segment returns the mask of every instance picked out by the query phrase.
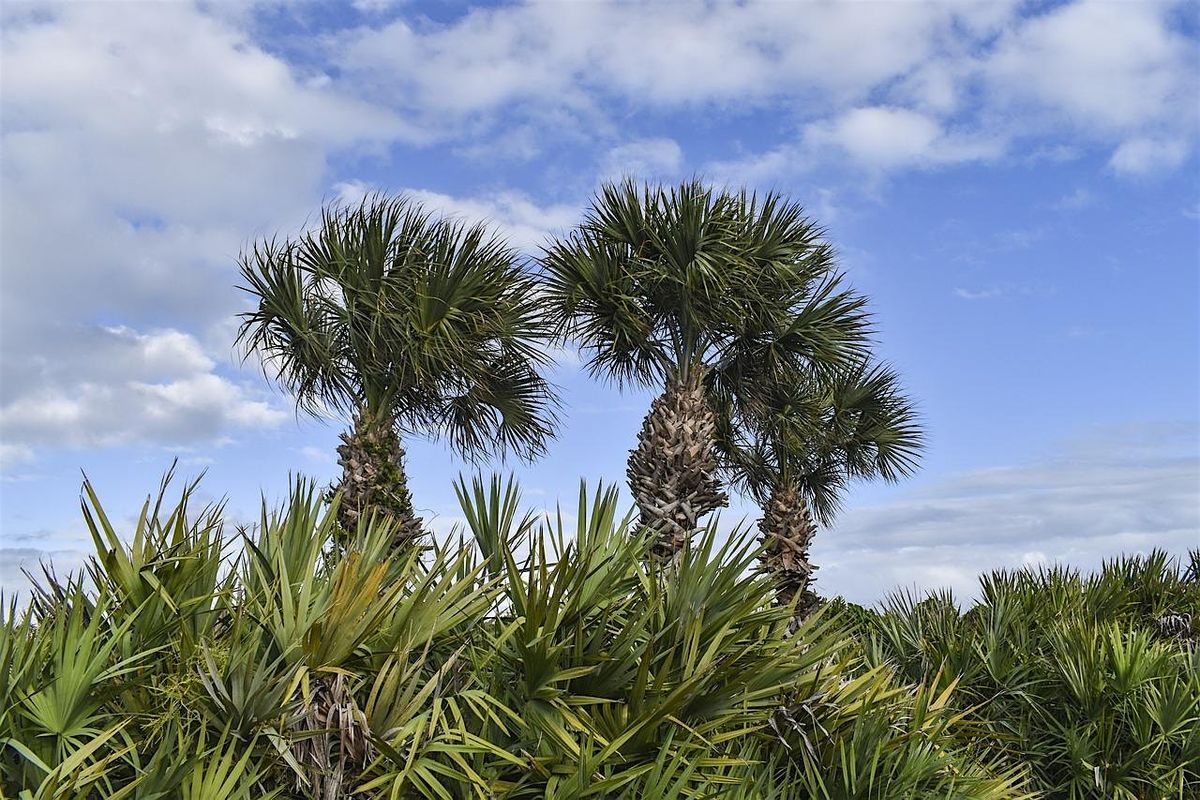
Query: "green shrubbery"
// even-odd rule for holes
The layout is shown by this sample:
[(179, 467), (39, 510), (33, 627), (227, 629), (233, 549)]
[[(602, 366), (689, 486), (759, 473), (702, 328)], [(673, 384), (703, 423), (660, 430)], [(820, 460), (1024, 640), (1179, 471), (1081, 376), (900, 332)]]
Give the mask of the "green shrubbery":
[(335, 514), (310, 484), (298, 483), (286, 507), (235, 533), (223, 527), (221, 508), (190, 509), (190, 486), (177, 505), (147, 504), (135, 531), (116, 531), (86, 485), (84, 510), (98, 549), (84, 575), (61, 581), (46, 576), (26, 609), (10, 603), (0, 633), (0, 730), (4, 796), (39, 798), (311, 798), (360, 797), (845, 798), (1189, 797), (1200, 777), (1200, 673), (1193, 629), (1170, 621), (1196, 612), (1200, 587), (1160, 554), (1113, 564), (1091, 579), (1060, 571), (995, 574), (984, 581), (984, 602), (963, 614), (945, 597), (893, 600), (880, 614), (835, 602), (789, 635), (790, 609), (773, 605), (772, 582), (757, 569), (758, 546), (743, 532), (724, 541), (709, 528), (674, 566), (648, 567), (643, 557), (649, 538), (618, 513), (616, 491), (583, 492), (573, 523), (520, 515), (516, 487), (496, 481), (458, 486), (468, 524), (459, 537), (419, 555), (395, 556), (388, 523), (364, 524), (341, 550)]
[(1064, 568), (992, 573), (982, 579), (982, 601), (963, 615), (946, 594), (928, 598), (894, 597), (880, 614), (870, 614), (860, 629), (871, 644), (871, 661), (895, 665), (908, 682), (930, 682), (938, 671), (953, 673), (959, 682), (952, 703), (987, 733), (977, 741), (980, 751), (1004, 763), (1029, 765), (1032, 787), (1053, 798), (1143, 798), (1200, 796), (1200, 656), (1196, 646), (1200, 625), (1200, 551), (1192, 551), (1190, 569), (1183, 570), (1163, 552), (1111, 562), (1090, 578)]

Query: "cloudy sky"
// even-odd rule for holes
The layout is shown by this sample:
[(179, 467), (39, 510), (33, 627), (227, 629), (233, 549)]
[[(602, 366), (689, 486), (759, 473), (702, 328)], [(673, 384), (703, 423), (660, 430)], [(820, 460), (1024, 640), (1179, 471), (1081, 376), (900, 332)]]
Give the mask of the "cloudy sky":
[[(128, 524), (173, 458), (189, 476), (206, 469), (203, 496), (228, 499), (230, 519), (252, 518), (262, 495), (278, 502), (293, 471), (331, 481), (339, 422), (304, 419), (231, 350), (236, 316), (248, 303), (235, 287), (237, 253), (257, 237), (296, 231), (326, 201), (375, 189), (409, 193), (446, 212), (489, 222), (527, 252), (572, 225), (599, 181), (626, 173), (667, 182), (698, 173), (713, 182), (780, 190), (801, 201), (828, 229), (852, 283), (873, 298), (882, 355), (900, 369), (926, 420), (930, 443), (921, 474), (898, 486), (859, 486), (815, 548), (821, 590), (870, 603), (895, 586), (950, 586), (969, 596), (980, 569), (1061, 560), (1088, 567), (1118, 553), (1200, 545), (1200, 6), (1165, 2), (887, 2), (658, 5), (589, 3), (505, 4), (490, 8), (361, 0), (348, 4), (153, 3), (3, 4), (0, 193), (0, 584), (22, 586), (19, 569), (47, 556), (67, 568), (89, 547), (77, 504), (82, 472), (93, 478), (112, 516)], [(569, 409), (558, 445), (543, 463), (486, 466), (519, 473), (530, 505), (573, 504), (579, 479), (617, 481), (650, 397), (595, 384), (565, 355), (553, 374)], [(409, 467), (418, 507), (442, 531), (458, 519), (449, 481), (465, 466), (435, 442), (411, 441)], [(751, 505), (736, 502), (721, 524), (754, 517)]]

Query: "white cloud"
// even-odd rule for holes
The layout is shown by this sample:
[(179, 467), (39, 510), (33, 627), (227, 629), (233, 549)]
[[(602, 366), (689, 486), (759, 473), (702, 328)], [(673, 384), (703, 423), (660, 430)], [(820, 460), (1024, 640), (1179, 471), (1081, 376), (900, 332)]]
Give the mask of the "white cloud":
[(1142, 138), (1134, 138), (1123, 142), (1114, 152), (1108, 164), (1116, 172), (1121, 174), (1140, 175), (1176, 168), (1181, 164), (1189, 153), (1188, 143), (1179, 139), (1157, 140)]
[(804, 143), (817, 152), (831, 147), (843, 153), (855, 162), (870, 169), (888, 170), (903, 167), (916, 167), (995, 158), (1004, 151), (1004, 142), (994, 139), (969, 137), (945, 131), (935, 119), (911, 110), (892, 107), (865, 107), (852, 110), (835, 119), (810, 125), (805, 129)]
[(1196, 501), (1196, 488), (1200, 483), (1200, 460), (1194, 453), (1200, 432), (1193, 425), (1145, 426), (1103, 430), (1063, 446), (1059, 456), (1043, 461), (973, 472), (930, 487), (891, 504), (851, 509), (830, 530), (819, 533), (813, 549), (821, 591), (842, 593), (858, 601), (872, 602), (890, 587), (915, 585), (924, 589), (950, 584), (962, 597), (974, 594), (980, 572), (1032, 562), (1065, 562), (1088, 570), (1121, 553), (1145, 552), (1157, 546), (1178, 554), (1200, 545), (1200, 506)]
[(1044, 552), (1040, 551), (1031, 551), (1024, 553), (1021, 557), (1021, 566), (1028, 567), (1036, 568), (1046, 564), (1051, 560)]
[(1069, 194), (1064, 196), (1054, 203), (1052, 207), (1056, 210), (1063, 211), (1073, 211), (1078, 210), (1092, 206), (1095, 202), (1096, 198), (1094, 194), (1088, 190), (1081, 187)]
[(456, 197), (426, 190), (410, 189), (405, 192), (429, 208), (470, 221), (484, 221), (505, 237), (511, 245), (526, 252), (533, 252), (546, 242), (548, 235), (565, 231), (576, 224), (580, 215), (580, 206), (559, 204), (541, 205), (523, 193), (512, 191), (503, 191), (472, 197)]
[(975, 68), (974, 62), (964, 58), (943, 58), (927, 62), (902, 78), (892, 93), (893, 99), (921, 111), (942, 115), (951, 113), (959, 109), (966, 86)]
[[(1116, 171), (1136, 172), (1179, 164), (1189, 148), (1184, 140), (1195, 136), (1200, 115), (1195, 99), (1200, 88), (1196, 43), (1172, 25), (1177, 4), (1156, 2), (1119, 3), (1085, 0), (1061, 5), (1008, 31), (985, 62), (984, 71), (995, 102), (1018, 106), (1016, 113), (1028, 112), (1072, 125), (1084, 138), (1122, 142), (1113, 158)], [(1165, 134), (1171, 143), (1147, 144), (1145, 137)]]
[(603, 161), (601, 172), (606, 178), (618, 178), (630, 176), (642, 179), (673, 177), (682, 169), (684, 159), (682, 148), (675, 140), (668, 138), (652, 138), (634, 141), (612, 148), (606, 155)]
[(381, 14), (389, 11), (400, 3), (404, 2), (404, 0), (352, 0), (352, 6), (361, 13), (366, 14)]
[(114, 318), (126, 311), (155, 312), (209, 322), (218, 303), (228, 310), (232, 295), (211, 292), (211, 283), (232, 284), (231, 264), (244, 237), (305, 214), (322, 187), (328, 155), (338, 150), (378, 145), (404, 135), (404, 126), (394, 114), (320, 88), (253, 44), (244, 34), (186, 4), (135, 4), (116, 14), (101, 5), (47, 6), (40, 15), (4, 27), (2, 52), (4, 196), (23, 198), (3, 208), (4, 320), (7, 329), (52, 306), (59, 318)]
[(26, 364), (23, 386), (5, 387), (5, 401), (0, 407), (0, 437), (19, 454), (31, 455), (35, 447), (60, 445), (90, 447), (142, 443), (182, 444), (217, 439), (234, 430), (272, 427), (284, 421), (289, 415), (243, 386), (215, 373), (215, 362), (203, 353), (196, 339), (173, 329), (143, 334), (125, 327), (77, 331), (74, 337), (64, 336), (60, 343), (67, 352), (72, 341), (89, 344), (73, 354), (42, 364)]
[(59, 579), (65, 579), (68, 575), (77, 574), (86, 562), (89, 553), (74, 549), (46, 550), (24, 547), (2, 547), (0, 551), (0, 589), (4, 594), (6, 602), (16, 593), (23, 594), (22, 603), (29, 598), (24, 593), (31, 589), (31, 583), (27, 575), (31, 575), (40, 584), (44, 584), (43, 573), (43, 565), (48, 566)]
[(1000, 296), (1004, 294), (1004, 290), (998, 287), (986, 288), (988, 289), (972, 290), (961, 288), (955, 288), (954, 291), (955, 296), (968, 301), (988, 299)]
[(521, 106), (564, 110), (582, 119), (594, 119), (598, 101), (614, 95), (641, 106), (724, 103), (755, 104), (780, 97), (851, 101), (929, 61), (948, 38), (964, 33), (972, 42), (995, 32), (1009, 17), (1016, 3), (955, 5), (935, 3), (879, 4), (868, 15), (852, 5), (756, 3), (694, 7), (683, 14), (680, 7), (646, 2), (629, 4), (532, 4), (473, 11), (450, 23), (398, 19), (378, 29), (362, 28), (339, 41), (334, 59), (348, 79), (409, 113), (427, 117), (445, 133), (446, 116), (463, 118)]
[(0, 444), (0, 472), (8, 472), (15, 466), (33, 460), (34, 456), (33, 449), (26, 445), (4, 442)]
[(774, 189), (782, 179), (787, 179), (807, 172), (816, 166), (815, 161), (797, 145), (789, 143), (765, 152), (746, 154), (737, 158), (715, 161), (705, 165), (704, 174), (726, 184), (734, 186), (745, 185), (768, 187)]
[[(427, 210), (471, 223), (483, 222), (515, 248), (528, 253), (536, 252), (550, 235), (567, 230), (577, 223), (582, 209), (578, 206), (558, 204), (541, 205), (523, 193), (515, 191), (501, 191), (469, 197), (457, 197), (424, 189), (406, 188), (398, 191), (420, 204)], [(376, 189), (363, 181), (348, 181), (335, 185), (336, 201), (346, 203), (357, 203)]]
[(249, 39), (234, 16), (209, 16), (188, 4), (143, 4), (114, 9), (94, 4), (55, 5), (7, 18), (0, 53), (4, 109), (0, 190), (7, 200), (0, 212), (0, 258), (4, 265), (4, 290), (0, 305), (0, 403), (5, 444), (24, 452), (48, 444), (180, 443), (225, 436), (229, 430), (277, 423), (279, 411), (218, 370), (232, 341), (208, 341), (209, 332), (228, 332), (228, 320), (240, 306), (233, 263), (242, 244), (254, 233), (272, 232), (303, 217), (319, 197), (331, 153), (374, 148), (411, 133), (395, 114), (335, 92), (319, 74), (302, 74)]
[(985, 70), (994, 89), (1013, 98), (1037, 102), (1039, 106), (1067, 116), (1078, 123), (1121, 131), (1135, 130), (1173, 114), (1194, 115), (1194, 111), (1182, 107), (1196, 83), (1189, 73), (1195, 62), (1194, 44), (1170, 28), (1171, 4), (1154, 2), (1119, 3), (1087, 0), (1059, 5), (1007, 32), (986, 64)]
[(805, 125), (798, 141), (787, 143), (761, 154), (751, 154), (738, 159), (714, 162), (705, 171), (729, 183), (774, 186), (777, 182), (827, 166), (865, 171), (876, 176), (903, 169), (927, 169), (949, 164), (994, 160), (1004, 154), (1008, 143), (998, 135), (987, 136), (948, 130), (934, 116), (896, 106), (871, 106), (851, 109), (839, 115)]
[[(542, 137), (613, 135), (622, 129), (613, 107), (689, 109), (703, 105), (736, 115), (765, 106), (806, 126), (810, 139), (876, 170), (915, 168), (998, 157), (1016, 140), (1063, 139), (1115, 147), (1138, 136), (1186, 142), (1196, 133), (1197, 49), (1175, 17), (1179, 3), (1111, 3), (1083, 0), (1019, 14), (1020, 3), (878, 3), (866, 16), (858, 5), (752, 3), (694, 8), (686, 14), (663, 4), (528, 4), (476, 10), (447, 23), (402, 17), (378, 28), (363, 27), (343, 35), (331, 57), (347, 83), (392, 106), (434, 138), (497, 130), (502, 138), (522, 131), (519, 152), (526, 158), (540, 149), (523, 134), (533, 128)], [(756, 182), (796, 171), (815, 154), (792, 143), (736, 160)]]
[(308, 445), (300, 448), (298, 452), (303, 456), (305, 460), (316, 466), (328, 469), (333, 469), (337, 467), (337, 460), (336, 453), (325, 449)]

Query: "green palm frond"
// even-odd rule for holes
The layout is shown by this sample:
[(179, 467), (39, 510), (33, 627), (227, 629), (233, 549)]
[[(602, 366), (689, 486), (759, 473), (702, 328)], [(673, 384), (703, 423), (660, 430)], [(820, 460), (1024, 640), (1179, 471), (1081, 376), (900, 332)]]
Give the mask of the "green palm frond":
[(1060, 566), (995, 573), (984, 578), (980, 602), (966, 609), (949, 593), (895, 595), (878, 612), (833, 601), (796, 625), (757, 563), (760, 549), (746, 528), (727, 535), (709, 524), (668, 567), (648, 567), (641, 558), (646, 539), (611, 488), (581, 489), (578, 504), (549, 518), (523, 511), (516, 482), (481, 478), (457, 486), (468, 528), (455, 543), (392, 557), (390, 520), (368, 517), (335, 548), (332, 516), (309, 482), (296, 482), (290, 501), (243, 532), (243, 549), (211, 546), (220, 536), (222, 511), (185, 513), (190, 486), (178, 504), (150, 503), (126, 540), (91, 493), (86, 493), (98, 552), (88, 575), (53, 583), (23, 613), (10, 603), (0, 619), (0, 792), (5, 797), (81, 800), (345, 795), (430, 798), (643, 797), (808, 800), (823, 798), (957, 797), (970, 800), (1186, 798), (1200, 776), (1200, 661), (1191, 630), (1160, 623), (1164, 615), (1186, 617), (1200, 607), (1200, 586), (1165, 552), (1111, 560), (1091, 576)]
[(898, 374), (887, 366), (860, 360), (844, 367), (819, 373), (789, 372), (775, 379), (763, 379), (752, 395), (729, 401), (720, 423), (720, 442), (726, 474), (732, 481), (763, 503), (781, 480), (800, 489), (819, 521), (828, 524), (838, 509), (842, 496), (852, 481), (881, 478), (891, 483), (915, 472), (925, 436), (913, 404), (903, 392)]
[(785, 365), (836, 363), (862, 353), (869, 325), (863, 298), (844, 288), (830, 246), (821, 239), (823, 232), (794, 204), (773, 193), (764, 196), (713, 190), (697, 180), (671, 187), (639, 186), (631, 180), (601, 187), (578, 230), (547, 247), (542, 258), (548, 296), (558, 312), (560, 332), (581, 342), (591, 373), (625, 384), (649, 384), (705, 366), (714, 367), (729, 380)]
[(266, 374), (294, 396), (300, 409), (313, 414), (367, 412), (395, 420), (405, 432), (445, 436), (454, 447), (471, 457), (497, 452), (532, 458), (541, 453), (555, 429), (557, 403), (553, 390), (539, 372), (548, 362), (542, 342), (551, 333), (551, 323), (538, 300), (537, 283), (516, 252), (482, 227), (432, 215), (409, 198), (372, 195), (357, 205), (333, 205), (323, 209), (319, 225), (294, 239), (258, 241), (240, 259), (243, 288), (257, 304), (243, 316), (236, 344), (247, 354), (260, 354)]

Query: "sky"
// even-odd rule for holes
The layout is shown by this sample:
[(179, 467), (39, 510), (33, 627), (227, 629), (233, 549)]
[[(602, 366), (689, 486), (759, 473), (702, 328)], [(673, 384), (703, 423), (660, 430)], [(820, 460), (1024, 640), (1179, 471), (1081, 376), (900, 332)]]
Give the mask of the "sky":
[[(826, 228), (850, 283), (871, 298), (880, 355), (897, 369), (920, 410), (929, 441), (919, 474), (897, 485), (858, 484), (814, 546), (819, 592), (872, 604), (893, 590), (947, 587), (970, 598), (981, 571), (1064, 561), (1088, 570), (1117, 554), (1200, 547), (1200, 6), (1181, 2), (542, 3), (487, 6), (359, 0), (352, 3), (3, 3), (0, 12), (0, 589), (21, 591), (24, 569), (49, 558), (60, 572), (77, 567), (91, 547), (78, 507), (85, 473), (120, 529), (129, 534), (144, 499), (176, 458), (181, 477), (203, 474), (200, 499), (225, 502), (231, 527), (284, 499), (293, 474), (332, 482), (341, 420), (298, 417), (292, 403), (232, 348), (238, 316), (251, 302), (238, 288), (237, 255), (257, 238), (298, 232), (324, 204), (378, 190), (410, 194), (434, 210), (487, 224), (527, 254), (573, 225), (600, 182), (625, 175), (668, 183), (697, 175), (714, 184), (783, 192)], [(552, 454), (537, 463), (463, 463), (438, 442), (408, 438), (408, 471), (417, 509), (440, 534), (462, 522), (450, 484), (459, 473), (516, 472), (529, 507), (573, 511), (580, 481), (619, 483), (651, 392), (623, 392), (590, 378), (567, 349), (550, 372), (566, 410)], [(736, 496), (719, 521), (726, 529), (755, 524), (754, 504)]]

